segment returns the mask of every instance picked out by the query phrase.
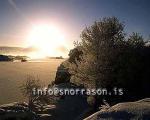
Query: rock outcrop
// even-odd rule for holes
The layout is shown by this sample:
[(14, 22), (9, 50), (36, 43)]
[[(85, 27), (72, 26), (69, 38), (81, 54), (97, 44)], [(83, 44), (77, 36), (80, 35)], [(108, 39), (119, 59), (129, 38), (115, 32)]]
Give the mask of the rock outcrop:
[(68, 70), (68, 68), (67, 68), (62, 64), (60, 64), (60, 65), (57, 69), (56, 75), (54, 83), (57, 84), (66, 83), (70, 82), (70, 78), (71, 76)]
[(129, 102), (119, 103), (107, 109), (101, 109), (101, 110), (97, 112), (85, 119), (83, 120), (109, 120), (107, 119), (116, 120), (150, 120), (150, 98), (145, 98), (147, 99), (143, 99), (135, 102)]
[[(56, 105), (56, 109), (53, 111), (54, 113), (55, 118), (52, 120), (77, 120), (81, 114), (89, 108), (89, 105), (88, 105), (86, 96), (80, 95), (64, 95), (66, 96), (61, 96), (61, 97), (60, 101), (59, 99)], [(80, 89), (81, 88), (75, 85), (76, 84), (68, 83), (63, 83), (56, 86), (60, 89), (66, 89), (64, 88), (71, 89), (78, 89), (76, 88)], [(81, 118), (80, 120), (82, 120)]]

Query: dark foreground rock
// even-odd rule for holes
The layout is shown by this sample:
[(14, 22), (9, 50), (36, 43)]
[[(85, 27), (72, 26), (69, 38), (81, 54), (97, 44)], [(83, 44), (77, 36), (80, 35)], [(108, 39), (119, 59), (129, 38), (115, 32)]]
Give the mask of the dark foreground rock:
[[(68, 96), (61, 99), (60, 100), (56, 105), (51, 105), (43, 106), (44, 108), (44, 110), (40, 113), (37, 114), (33, 112), (29, 111), (28, 106), (26, 103), (14, 103), (3, 105), (0, 106), (0, 120), (83, 120), (84, 116), (89, 110), (89, 108), (84, 98), (75, 96)], [(150, 120), (150, 98), (146, 98), (135, 102), (129, 102), (119, 103), (111, 107), (104, 107), (99, 111), (95, 113), (87, 118), (84, 119), (85, 120)]]
[[(61, 96), (61, 99), (57, 102), (56, 107), (53, 112), (52, 115), (56, 117), (52, 120), (83, 120), (81, 119), (80, 118), (80, 117), (83, 113), (85, 111), (89, 108), (89, 105), (88, 105), (86, 96), (80, 95), (68, 95), (64, 96)], [(68, 88), (73, 89), (77, 88), (81, 89), (79, 87), (73, 84), (69, 83), (63, 83), (56, 86), (60, 89), (66, 89), (64, 88), (70, 89)]]
[[(59, 98), (55, 104), (51, 105), (42, 105), (42, 112), (39, 105), (37, 104), (34, 105), (36, 109), (34, 112), (30, 111), (28, 107), (28, 104), (24, 103), (14, 103), (3, 105), (0, 106), (0, 120), (82, 120), (82, 117), (89, 107), (88, 102), (87, 104), (86, 96), (78, 95), (73, 95), (75, 96), (69, 95), (65, 95), (67, 96), (56, 96), (59, 97)], [(63, 83), (56, 86), (56, 87), (60, 89), (71, 88), (76, 89), (74, 88), (78, 88), (79, 87), (75, 85), (70, 83)]]
[(36, 114), (33, 112), (32, 112), (28, 109), (28, 105), (25, 103), (10, 103), (12, 104), (8, 104), (2, 105), (0, 107), (0, 120), (36, 120), (37, 118)]
[(29, 109), (28, 104), (26, 103), (18, 103), (16, 102), (14, 103), (1, 105), (0, 108), (0, 120), (54, 120), (52, 119), (56, 116), (52, 116), (50, 113), (50, 109), (52, 112), (54, 108), (55, 110), (55, 105), (47, 105), (43, 106), (43, 111), (38, 111), (34, 112), (30, 110)]
[(94, 114), (83, 120), (111, 120), (109, 119), (114, 120), (150, 120), (150, 98), (145, 98), (147, 99), (143, 99), (135, 102), (129, 102), (119, 103), (111, 107), (106, 109), (102, 109)]

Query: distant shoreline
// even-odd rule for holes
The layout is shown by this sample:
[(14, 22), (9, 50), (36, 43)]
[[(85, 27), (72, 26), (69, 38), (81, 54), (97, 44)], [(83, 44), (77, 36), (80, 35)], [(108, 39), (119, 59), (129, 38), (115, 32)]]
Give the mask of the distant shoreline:
[(41, 62), (45, 62), (46, 60), (46, 62), (52, 59), (58, 59), (60, 60), (67, 59), (62, 57), (63, 56), (55, 57), (48, 57), (41, 59), (43, 58), (39, 59), (41, 58), (37, 59), (31, 59), (27, 56), (19, 56), (5, 55), (0, 55), (0, 62), (32, 62), (30, 61), (34, 62), (38, 62), (37, 61)]
[(50, 58), (52, 59), (41, 59), (33, 60), (35, 59), (31, 60), (33, 59), (29, 60), (25, 61), (27, 62), (15, 61), (0, 61), (0, 63), (25, 63), (38, 62), (50, 62), (54, 60), (57, 60), (64, 61), (68, 58), (60, 59)]

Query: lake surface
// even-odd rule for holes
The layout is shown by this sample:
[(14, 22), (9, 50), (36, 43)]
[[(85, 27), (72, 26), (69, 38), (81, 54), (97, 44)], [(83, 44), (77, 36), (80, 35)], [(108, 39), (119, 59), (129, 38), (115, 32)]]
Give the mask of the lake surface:
[(55, 79), (55, 76), (57, 68), (60, 64), (60, 63), (64, 61), (65, 60), (59, 59), (52, 59), (46, 62), (0, 62), (0, 104), (4, 104), (14, 102), (20, 101), (24, 101), (25, 99), (22, 95), (20, 91), (19, 87), (26, 79), (27, 75), (29, 75), (38, 76), (38, 77), (43, 85), (46, 86), (50, 83)]

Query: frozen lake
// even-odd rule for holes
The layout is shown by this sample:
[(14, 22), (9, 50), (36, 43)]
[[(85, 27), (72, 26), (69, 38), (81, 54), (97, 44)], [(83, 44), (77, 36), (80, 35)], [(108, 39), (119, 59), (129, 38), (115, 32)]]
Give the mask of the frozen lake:
[(38, 76), (40, 79), (43, 85), (46, 86), (52, 81), (55, 79), (55, 76), (57, 68), (60, 64), (60, 63), (64, 61), (65, 60), (59, 59), (52, 59), (46, 62), (0, 62), (0, 104), (3, 104), (12, 102), (23, 101), (24, 99), (24, 98), (20, 92), (19, 86), (21, 85), (24, 80), (26, 80), (27, 75), (31, 75)]

